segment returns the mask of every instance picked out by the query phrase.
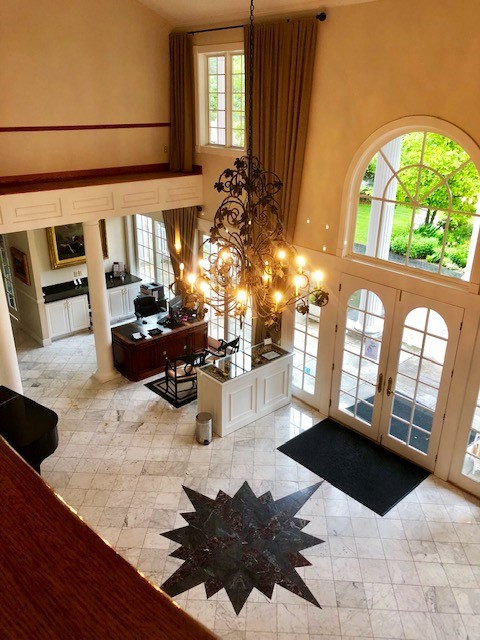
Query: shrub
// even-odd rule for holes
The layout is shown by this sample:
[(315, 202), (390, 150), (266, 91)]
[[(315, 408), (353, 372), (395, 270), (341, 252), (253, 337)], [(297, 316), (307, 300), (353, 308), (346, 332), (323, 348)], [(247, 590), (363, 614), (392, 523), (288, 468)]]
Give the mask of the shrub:
[(401, 255), (405, 255), (407, 250), (408, 242), (408, 234), (402, 234), (398, 234), (392, 235), (390, 245), (390, 250), (395, 253)]
[[(414, 233), (412, 236), (410, 247), (410, 258), (414, 259), (421, 258), (425, 258), (430, 255), (433, 254), (439, 243), (436, 237), (429, 237)], [(408, 243), (409, 234), (400, 234), (392, 236), (390, 247), (391, 251), (400, 255), (406, 255)]]
[(441, 247), (439, 246), (434, 252), (426, 257), (427, 262), (434, 263), (438, 263), (440, 259), (441, 251)]
[(452, 263), (461, 268), (465, 268), (467, 263), (468, 255), (468, 251), (469, 247), (465, 245), (453, 248), (449, 248), (446, 250), (446, 254)]
[(438, 246), (438, 240), (434, 237), (424, 237), (419, 235), (413, 234), (411, 242), (410, 251), (410, 258), (414, 259), (419, 258), (425, 258), (429, 255), (433, 253)]
[[(439, 237), (437, 236), (438, 230), (438, 228), (432, 224), (422, 224), (416, 229), (414, 233), (424, 237)], [(441, 234), (443, 237), (443, 231), (442, 229)]]

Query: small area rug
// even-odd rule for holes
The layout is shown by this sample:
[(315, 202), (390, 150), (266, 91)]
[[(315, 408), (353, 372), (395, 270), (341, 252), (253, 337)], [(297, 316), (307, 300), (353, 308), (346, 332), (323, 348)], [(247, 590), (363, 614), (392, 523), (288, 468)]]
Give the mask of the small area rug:
[(165, 377), (162, 376), (156, 380), (146, 384), (145, 386), (163, 398), (173, 406), (179, 408), (197, 399), (196, 389), (192, 391), (190, 382), (188, 385), (188, 389), (179, 392), (177, 397), (166, 392)]
[(392, 453), (373, 442), (329, 418), (312, 427), (278, 448), (281, 452), (290, 457), (334, 486), (378, 514), (383, 516), (430, 475), (428, 471)]

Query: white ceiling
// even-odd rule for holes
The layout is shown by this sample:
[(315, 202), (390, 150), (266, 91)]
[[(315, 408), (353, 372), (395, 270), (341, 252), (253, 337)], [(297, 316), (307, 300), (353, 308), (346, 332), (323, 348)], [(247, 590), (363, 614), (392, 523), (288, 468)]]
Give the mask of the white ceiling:
[[(139, 0), (144, 4), (152, 9), (164, 18), (174, 27), (186, 27), (244, 22), (248, 21), (250, 4), (249, 0)], [(293, 14), (306, 11), (316, 13), (331, 7), (377, 1), (375, 0), (255, 0), (255, 17), (261, 17), (273, 15)]]

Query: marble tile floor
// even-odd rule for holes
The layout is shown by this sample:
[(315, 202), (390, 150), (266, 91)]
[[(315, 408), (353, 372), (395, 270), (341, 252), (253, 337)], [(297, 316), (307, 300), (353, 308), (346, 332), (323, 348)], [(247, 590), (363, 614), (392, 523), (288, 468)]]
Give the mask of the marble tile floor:
[[(90, 377), (96, 366), (92, 334), (83, 333), (60, 340), (45, 348), (37, 347), (29, 337), (17, 330), (16, 341), (25, 394), (58, 412), (60, 444), (56, 452), (42, 464), (42, 476), (93, 528), (154, 583), (160, 584), (175, 572), (183, 561), (168, 556), (178, 545), (159, 534), (187, 524), (180, 513), (194, 510), (182, 488), (183, 484), (213, 498), (220, 489), (232, 496), (246, 479), (257, 496), (270, 490), (276, 500), (318, 481), (318, 477), (276, 450), (277, 446), (317, 423), (323, 416), (298, 401), (222, 439), (216, 437), (208, 447), (198, 444), (194, 438), (196, 402), (177, 410), (144, 386), (144, 382), (132, 383), (123, 378), (101, 385)], [(226, 640), (329, 640), (371, 638), (404, 638), (410, 640), (480, 639), (480, 501), (432, 475), (382, 519), (325, 481), (296, 515), (311, 521), (303, 530), (326, 541), (302, 552), (312, 565), (296, 569), (322, 607), (320, 609), (277, 585), (271, 601), (254, 589), (238, 617), (223, 589), (207, 601), (203, 584), (175, 597), (181, 606)]]

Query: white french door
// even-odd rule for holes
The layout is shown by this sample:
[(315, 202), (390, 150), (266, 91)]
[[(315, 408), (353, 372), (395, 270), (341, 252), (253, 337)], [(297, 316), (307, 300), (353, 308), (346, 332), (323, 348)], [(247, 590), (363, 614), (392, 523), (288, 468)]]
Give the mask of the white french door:
[(463, 315), (463, 309), (420, 296), (369, 282), (344, 274), (342, 280), (332, 383), (331, 416), (403, 456), (430, 470), (434, 468), (440, 438)]

